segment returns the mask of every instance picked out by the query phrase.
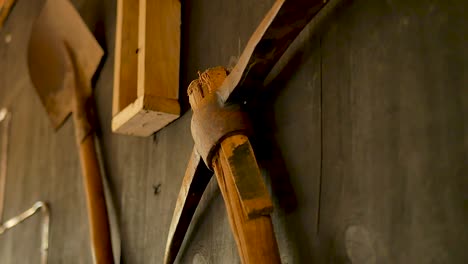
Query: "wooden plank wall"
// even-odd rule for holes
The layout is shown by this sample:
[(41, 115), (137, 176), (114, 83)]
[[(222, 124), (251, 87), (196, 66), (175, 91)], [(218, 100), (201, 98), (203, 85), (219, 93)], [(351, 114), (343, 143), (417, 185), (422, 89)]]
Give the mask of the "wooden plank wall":
[[(283, 263), (466, 263), (468, 256), (467, 166), (468, 130), (468, 71), (466, 1), (392, 1), (355, 0), (351, 1), (332, 1), (324, 14), (308, 26), (269, 78), (268, 92), (251, 103), (258, 136), (254, 144), (276, 204), (274, 222)], [(31, 24), (43, 1), (20, 0), (0, 34), (0, 106), (8, 106), (13, 113), (7, 184), (5, 218), (14, 216), (40, 199), (49, 201), (52, 209), (50, 252), (50, 263), (91, 263), (85, 204), (71, 121), (55, 134), (49, 124), (46, 114), (32, 88), (26, 65), (26, 50)], [(95, 86), (102, 131), (100, 137), (107, 173), (116, 204), (121, 232), (123, 262), (128, 263), (161, 263), (168, 230), (176, 198), (193, 144), (189, 131), (190, 112), (151, 138), (136, 138), (111, 134), (115, 1), (73, 1), (108, 53)], [(199, 70), (218, 65), (232, 65), (273, 0), (228, 0), (222, 1), (194, 0), (183, 2), (181, 81), (181, 96)], [(239, 263), (219, 189), (213, 180), (206, 194), (179, 259), (180, 263)], [(35, 217), (0, 238), (0, 263), (35, 263), (39, 261), (39, 218)], [(155, 195), (153, 187), (159, 185), (161, 190)], [(11, 41), (6, 44), (5, 39), (10, 33)]]

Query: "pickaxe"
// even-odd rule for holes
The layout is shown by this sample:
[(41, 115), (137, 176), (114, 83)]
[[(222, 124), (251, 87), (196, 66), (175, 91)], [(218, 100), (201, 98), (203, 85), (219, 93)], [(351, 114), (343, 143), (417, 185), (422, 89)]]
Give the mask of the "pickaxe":
[(249, 130), (248, 120), (238, 104), (252, 97), (262, 85), (264, 80), (273, 67), (296, 37), (327, 2), (323, 0), (277, 0), (250, 39), (238, 62), (231, 72), (220, 67), (207, 70), (196, 80), (191, 83), (188, 90), (190, 102), (194, 113), (192, 119), (192, 135), (196, 144), (191, 156), (177, 201), (169, 232), (164, 262), (169, 264), (174, 262), (201, 197), (212, 176), (210, 169), (214, 171), (224, 200), (232, 229), (242, 263), (281, 263), (270, 215), (273, 208), (268, 192), (264, 183), (251, 145), (248, 138)]

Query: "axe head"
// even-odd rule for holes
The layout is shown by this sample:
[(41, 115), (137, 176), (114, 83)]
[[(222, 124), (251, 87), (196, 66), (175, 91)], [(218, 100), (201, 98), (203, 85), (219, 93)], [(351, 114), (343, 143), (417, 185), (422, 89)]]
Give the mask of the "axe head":
[[(75, 87), (74, 74), (78, 71), (82, 73), (82, 81), (90, 83), (103, 55), (103, 51), (71, 3), (67, 0), (47, 0), (32, 28), (28, 50), (28, 66), (31, 79), (55, 129), (60, 127), (73, 110), (73, 102)], [(75, 63), (71, 63), (70, 53), (73, 53)], [(81, 91), (80, 94), (89, 94), (93, 91)], [(78, 89), (89, 89), (89, 84)]]

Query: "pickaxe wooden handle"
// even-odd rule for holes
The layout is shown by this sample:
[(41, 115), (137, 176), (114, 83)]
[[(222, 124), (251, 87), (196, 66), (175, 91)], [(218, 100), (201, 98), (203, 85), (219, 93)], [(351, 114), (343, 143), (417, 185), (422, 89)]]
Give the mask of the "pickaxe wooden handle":
[[(270, 215), (264, 214), (249, 218), (244, 212), (244, 201), (239, 194), (239, 186), (236, 180), (249, 180), (257, 178), (262, 179), (260, 173), (251, 145), (247, 137), (243, 135), (236, 135), (227, 138), (222, 142), (218, 154), (213, 161), (213, 166), (218, 183), (225, 202), (230, 223), (238, 249), (242, 263), (263, 263), (268, 264), (281, 263), (277, 244)], [(255, 184), (251, 187), (253, 192), (261, 192), (263, 188), (257, 188)], [(265, 203), (265, 196), (255, 200), (259, 203)]]
[[(215, 173), (222, 193), (225, 200), (230, 222), (243, 263), (279, 263), (280, 261), (270, 216), (264, 213), (269, 211), (269, 198), (265, 197), (264, 189), (258, 183), (254, 184), (254, 189), (262, 188), (261, 195), (249, 202), (245, 197), (245, 188), (239, 188), (239, 179), (247, 179), (237, 174), (242, 166), (250, 169), (242, 171), (250, 175), (249, 179), (260, 179), (260, 173), (248, 138), (242, 135), (235, 135), (223, 139), (217, 152), (210, 161)], [(234, 102), (238, 100), (248, 100), (262, 84), (267, 75), (295, 38), (325, 4), (327, 0), (277, 0), (250, 39), (236, 66), (214, 91), (223, 103)], [(166, 247), (165, 263), (173, 263), (176, 257), (190, 222), (203, 192), (199, 188), (206, 188), (207, 183), (199, 185), (192, 181), (200, 181), (203, 174), (191, 169), (196, 164), (200, 164), (201, 158), (192, 156), (189, 168), (183, 182), (183, 186), (179, 196)], [(197, 102), (204, 97), (203, 92), (190, 95), (192, 108), (196, 108)], [(197, 198), (182, 206), (181, 202), (192, 196)], [(196, 193), (191, 193), (187, 186), (198, 186)], [(232, 164), (233, 160), (243, 161), (239, 164)], [(239, 148), (243, 149), (244, 153), (236, 152)], [(203, 166), (197, 165), (197, 169)], [(185, 219), (180, 218), (185, 215)]]

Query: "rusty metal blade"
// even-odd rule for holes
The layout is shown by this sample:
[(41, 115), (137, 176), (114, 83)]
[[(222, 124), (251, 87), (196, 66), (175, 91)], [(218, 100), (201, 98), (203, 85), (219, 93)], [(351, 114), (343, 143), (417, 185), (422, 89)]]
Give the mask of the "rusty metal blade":
[(225, 80), (219, 90), (218, 93), (224, 102), (239, 99), (246, 100), (254, 91), (254, 87), (262, 86), (264, 80), (273, 67), (302, 30), (322, 8), (326, 4), (327, 0), (277, 0), (260, 24), (250, 39), (238, 62), (232, 71)]
[(52, 31), (47, 31), (47, 26), (43, 24), (41, 20), (38, 20), (33, 29), (29, 43), (28, 58), (29, 74), (36, 90), (49, 115), (51, 121), (54, 128), (58, 128), (72, 111), (72, 104), (73, 88), (66, 84), (68, 78), (72, 77), (73, 72), (66, 58), (67, 54), (64, 51), (64, 43), (60, 42), (60, 38)]
[(205, 190), (213, 174), (206, 166), (197, 151), (194, 149), (188, 164), (176, 205), (171, 223), (165, 252), (164, 263), (173, 263), (176, 258), (196, 209)]
[[(252, 86), (262, 85), (264, 79), (289, 46), (302, 30), (320, 10), (325, 4), (327, 0), (277, 0), (253, 34), (233, 71), (227, 76), (219, 90), (218, 94), (224, 102), (241, 97), (244, 98), (252, 93)], [(174, 262), (201, 197), (212, 175), (206, 168), (195, 149), (191, 157), (177, 202), (169, 232), (164, 261), (166, 264)]]
[[(50, 117), (53, 126), (58, 129), (72, 111), (72, 101), (74, 84), (72, 80), (73, 74), (73, 67), (70, 62), (66, 49), (64, 47), (65, 43), (76, 55), (77, 59), (77, 64), (83, 72), (85, 82), (90, 82), (100, 62), (103, 55), (103, 51), (86, 25), (82, 20), (79, 14), (68, 0), (47, 0), (32, 28), (28, 51), (28, 63), (30, 75), (33, 83)], [(87, 91), (82, 91), (86, 94), (91, 94), (91, 90)]]

